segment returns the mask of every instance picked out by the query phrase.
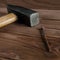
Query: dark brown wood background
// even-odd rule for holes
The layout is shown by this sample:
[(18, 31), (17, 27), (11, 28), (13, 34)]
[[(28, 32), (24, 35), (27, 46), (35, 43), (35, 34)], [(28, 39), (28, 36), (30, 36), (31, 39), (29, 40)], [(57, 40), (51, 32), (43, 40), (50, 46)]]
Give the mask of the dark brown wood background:
[[(60, 58), (55, 56), (56, 55), (52, 55), (46, 51), (44, 44), (41, 39), (40, 34), (40, 30), (39, 32), (38, 28), (39, 30), (41, 25), (45, 27), (45, 31), (47, 38), (47, 39), (51, 45), (52, 47), (52, 48), (56, 46), (60, 46), (60, 9), (59, 11), (60, 7), (60, 0), (8, 0), (8, 3), (17, 5), (22, 6), (29, 8), (30, 8), (39, 12), (40, 14), (40, 24), (34, 27), (28, 27), (24, 25), (15, 23), (13, 23), (5, 27), (0, 29), (0, 50), (3, 51), (9, 51), (11, 50), (19, 55), (22, 60), (60, 60)], [(4, 0), (2, 3), (2, 0), (0, 0), (1, 5), (0, 6), (1, 6), (0, 10), (0, 14), (1, 16), (6, 14), (7, 12), (6, 7), (6, 3), (5, 5), (6, 1)], [(59, 48), (57, 47), (56, 47), (57, 49)]]

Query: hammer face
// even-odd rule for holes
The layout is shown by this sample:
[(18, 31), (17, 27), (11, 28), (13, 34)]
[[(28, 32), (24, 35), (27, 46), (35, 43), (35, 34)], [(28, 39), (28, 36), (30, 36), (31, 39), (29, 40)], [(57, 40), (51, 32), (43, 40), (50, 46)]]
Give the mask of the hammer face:
[(34, 26), (38, 24), (39, 22), (39, 13), (34, 13), (32, 14), (31, 14), (30, 18), (30, 22), (31, 26)]

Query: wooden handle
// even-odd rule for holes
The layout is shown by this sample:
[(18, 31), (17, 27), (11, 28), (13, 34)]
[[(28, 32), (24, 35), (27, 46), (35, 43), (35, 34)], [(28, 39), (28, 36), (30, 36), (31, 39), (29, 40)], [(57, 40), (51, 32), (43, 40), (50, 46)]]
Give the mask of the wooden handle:
[(15, 14), (11, 13), (10, 14), (0, 17), (0, 28), (5, 26), (16, 21), (17, 20), (17, 16)]

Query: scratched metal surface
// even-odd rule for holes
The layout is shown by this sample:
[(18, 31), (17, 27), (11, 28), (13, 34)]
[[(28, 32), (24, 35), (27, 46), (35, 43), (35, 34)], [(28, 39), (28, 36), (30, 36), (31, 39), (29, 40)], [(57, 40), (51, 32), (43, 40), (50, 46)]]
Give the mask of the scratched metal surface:
[[(21, 24), (13, 23), (3, 28), (0, 28), (0, 55), (2, 51), (4, 53), (5, 53), (6, 56), (11, 58), (11, 54), (10, 53), (14, 52), (12, 53), (14, 53), (13, 56), (17, 55), (17, 57), (18, 55), (20, 59), (18, 60), (60, 60), (60, 51), (59, 53), (60, 45), (60, 15), (59, 17), (60, 13), (60, 10), (54, 10), (56, 9), (60, 9), (60, 5), (59, 2), (60, 4), (59, 0), (51, 0), (53, 1), (48, 0), (44, 1), (46, 0), (29, 0), (31, 1), (23, 0), (8, 0), (8, 2), (12, 4), (21, 5), (35, 10), (39, 12), (40, 14), (40, 19), (41, 17), (40, 22), (40, 24), (34, 27), (28, 27), (25, 25)], [(54, 55), (56, 54), (51, 54), (46, 51), (44, 44), (41, 39), (40, 35), (40, 31), (37, 29), (40, 29), (41, 25), (45, 27), (45, 31), (47, 38), (47, 39), (49, 42), (52, 48), (57, 48), (58, 52), (59, 57), (58, 55), (58, 57), (56, 56)], [(0, 0), (2, 8), (1, 6), (1, 9), (4, 8), (4, 12), (2, 9), (0, 12), (1, 16), (6, 14), (6, 8), (4, 7), (3, 6), (2, 0)], [(4, 59), (9, 60), (5, 58), (0, 57), (2, 58), (0, 58), (2, 60)], [(8, 55), (9, 53), (9, 56), (6, 55)], [(49, 9), (51, 10), (48, 10)]]

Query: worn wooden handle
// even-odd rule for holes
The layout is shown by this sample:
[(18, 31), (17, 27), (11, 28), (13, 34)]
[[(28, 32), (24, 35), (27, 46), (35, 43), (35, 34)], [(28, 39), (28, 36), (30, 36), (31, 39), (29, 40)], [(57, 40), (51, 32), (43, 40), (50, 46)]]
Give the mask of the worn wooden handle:
[(11, 13), (10, 14), (0, 17), (0, 28), (5, 26), (16, 21), (17, 20), (17, 16), (15, 14)]

